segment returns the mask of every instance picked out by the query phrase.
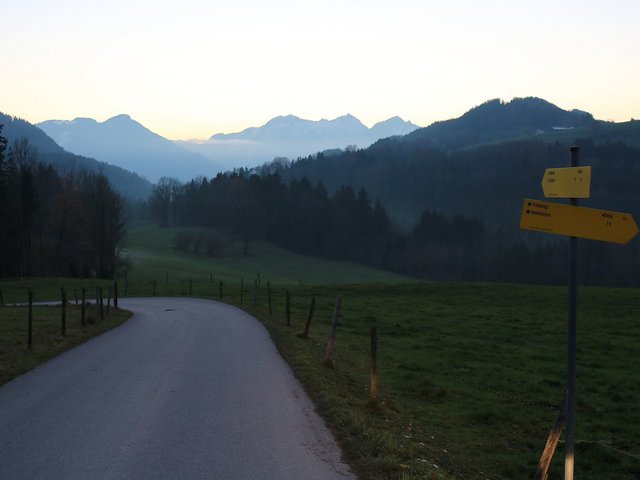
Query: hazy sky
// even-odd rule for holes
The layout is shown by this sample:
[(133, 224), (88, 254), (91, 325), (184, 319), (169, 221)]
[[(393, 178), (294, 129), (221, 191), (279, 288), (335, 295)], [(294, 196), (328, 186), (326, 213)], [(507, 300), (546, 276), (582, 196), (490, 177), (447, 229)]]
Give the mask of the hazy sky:
[(492, 98), (539, 96), (567, 109), (578, 108), (592, 112), (599, 119), (622, 121), (640, 117), (640, 0), (577, 1), (407, 0), (294, 0), (0, 0), (0, 111), (34, 122), (89, 116), (101, 121), (125, 112), (154, 131), (173, 139), (204, 138), (218, 132), (231, 132), (263, 124), (274, 116), (289, 114), (316, 120), (351, 113), (368, 125), (395, 115), (422, 125), (458, 116), (472, 107)]

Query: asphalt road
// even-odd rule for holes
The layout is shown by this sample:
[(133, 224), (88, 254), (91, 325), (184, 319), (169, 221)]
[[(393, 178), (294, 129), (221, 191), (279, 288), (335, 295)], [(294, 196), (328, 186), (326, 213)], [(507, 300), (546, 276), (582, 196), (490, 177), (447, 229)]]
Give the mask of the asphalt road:
[(0, 480), (177, 479), (320, 479), (325, 480), (354, 478), (340, 459), (340, 451), (304, 392), (276, 350), (263, 326), (254, 318), (235, 308), (212, 301), (180, 298), (121, 299), (120, 305), (136, 314), (125, 324), (70, 351), (0, 387)]

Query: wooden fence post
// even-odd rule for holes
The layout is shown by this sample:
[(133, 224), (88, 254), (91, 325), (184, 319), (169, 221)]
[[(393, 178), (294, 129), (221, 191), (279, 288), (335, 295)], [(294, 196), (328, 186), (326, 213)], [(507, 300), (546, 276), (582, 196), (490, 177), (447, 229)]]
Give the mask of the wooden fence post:
[(28, 291), (28, 348), (32, 348), (32, 340), (33, 334), (32, 336), (33, 326), (33, 294), (31, 288)]
[(81, 290), (81, 302), (82, 300), (81, 309), (81, 326), (84, 327), (86, 323), (86, 303), (85, 301), (86, 291), (84, 287)]
[(67, 303), (65, 290), (62, 287), (61, 292), (61, 334), (63, 337), (66, 336), (66, 303)]
[(114, 301), (114, 309), (117, 310), (118, 308), (118, 285), (117, 281), (115, 281), (113, 286), (114, 296), (113, 295)]
[(253, 301), (253, 308), (256, 308), (257, 306), (257, 293), (258, 283), (257, 279), (254, 279)]
[(565, 391), (565, 395), (561, 403), (559, 412), (552, 428), (550, 432), (544, 449), (539, 462), (534, 478), (534, 480), (546, 480), (548, 477), (548, 469), (560, 437), (565, 425), (566, 415), (566, 407), (567, 395)]
[(310, 326), (311, 321), (314, 313), (315, 307), (315, 297), (312, 297), (309, 312), (304, 331), (302, 335), (304, 338), (308, 338)]
[(291, 298), (290, 293), (287, 289), (286, 294), (286, 322), (287, 326), (291, 326), (290, 317), (290, 300)]
[(325, 364), (333, 369), (335, 367), (332, 356), (333, 352), (336, 334), (341, 305), (341, 296), (337, 295), (336, 301), (332, 323), (331, 333), (330, 333), (327, 345), (325, 360)]
[(103, 320), (104, 318), (104, 308), (103, 293), (103, 289), (101, 286), (99, 289), (99, 303), (100, 319)]
[(75, 287), (74, 289), (75, 305), (78, 305), (78, 301), (77, 290)]
[(112, 287), (109, 287), (108, 294), (107, 306), (106, 311), (106, 315), (108, 319), (110, 315), (110, 308), (112, 291)]
[(154, 280), (152, 281), (153, 287), (153, 296), (156, 296), (156, 288), (157, 284), (156, 280)]
[(210, 272), (210, 283), (213, 283), (213, 279), (212, 272)]
[(377, 398), (378, 386), (377, 358), (377, 332), (376, 327), (371, 327), (371, 333), (370, 331), (371, 341), (371, 368), (370, 391), (370, 400), (375, 402)]
[(269, 315), (272, 315), (272, 311), (271, 292), (270, 281), (268, 281), (267, 284), (267, 289), (268, 305)]

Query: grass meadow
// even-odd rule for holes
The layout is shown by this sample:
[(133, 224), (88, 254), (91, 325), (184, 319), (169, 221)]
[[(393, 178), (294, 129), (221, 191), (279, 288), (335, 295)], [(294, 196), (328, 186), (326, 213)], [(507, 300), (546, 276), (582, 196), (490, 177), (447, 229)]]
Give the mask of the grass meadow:
[[(503, 284), (431, 283), (408, 283), (389, 285), (297, 286), (272, 288), (272, 316), (268, 312), (264, 285), (254, 308), (252, 297), (243, 296), (244, 307), (263, 321), (283, 354), (344, 446), (350, 461), (362, 479), (421, 478), (523, 479), (532, 477), (564, 393), (566, 362), (566, 288)], [(576, 479), (640, 479), (640, 384), (637, 373), (640, 368), (640, 296), (638, 290), (583, 288), (579, 291)], [(323, 364), (336, 295), (342, 295), (342, 311), (336, 337), (333, 370)], [(377, 328), (379, 387), (377, 402), (369, 401), (370, 369), (370, 327)], [(562, 440), (551, 465), (550, 478), (563, 478)], [(317, 304), (308, 339), (301, 338), (312, 295)], [(291, 327), (285, 324), (285, 287), (291, 293)], [(236, 304), (240, 296), (226, 298)]]
[[(298, 256), (261, 242), (251, 242), (249, 256), (241, 256), (239, 243), (228, 236), (223, 251), (216, 257), (176, 251), (170, 245), (177, 230), (159, 230), (148, 224), (138, 224), (131, 229), (128, 253), (132, 264), (125, 281), (120, 277), (120, 294), (135, 295), (162, 295), (187, 295), (217, 299), (242, 307), (263, 322), (280, 351), (343, 446), (347, 459), (361, 479), (531, 479), (564, 394), (566, 363), (567, 287), (477, 283), (427, 283), (355, 265)], [(578, 300), (578, 380), (576, 426), (576, 478), (598, 480), (640, 479), (640, 329), (640, 289), (580, 288)], [(377, 327), (379, 387), (377, 400), (370, 400), (370, 327)], [(343, 299), (335, 343), (333, 370), (323, 362), (337, 295)], [(30, 280), (38, 299), (55, 298), (61, 285), (72, 280)], [(24, 297), (26, 282), (0, 282), (6, 301)], [(0, 311), (0, 335), (7, 336), (7, 325), (25, 325), (24, 315)], [(550, 479), (563, 477), (563, 440), (551, 464)], [(308, 338), (301, 337), (313, 297), (317, 300)], [(291, 297), (289, 326), (286, 320), (286, 291)], [(64, 343), (52, 330), (53, 343)], [(269, 284), (273, 310), (268, 313)], [(56, 308), (48, 308), (55, 324)], [(24, 343), (15, 348), (28, 355)]]
[(199, 284), (210, 282), (238, 282), (244, 277), (246, 281), (251, 282), (258, 277), (274, 284), (353, 284), (382, 282), (387, 283), (406, 281), (407, 277), (353, 263), (333, 261), (296, 254), (265, 241), (255, 240), (250, 242), (247, 256), (242, 254), (242, 240), (215, 230), (204, 230), (219, 236), (219, 251), (213, 256), (173, 249), (173, 240), (178, 233), (188, 231), (196, 233), (204, 229), (171, 228), (159, 229), (151, 222), (136, 222), (129, 227), (127, 247), (124, 253), (131, 265), (127, 274), (129, 285), (141, 294), (149, 292), (149, 284), (155, 280), (158, 286), (163, 283), (188, 284), (190, 279)]

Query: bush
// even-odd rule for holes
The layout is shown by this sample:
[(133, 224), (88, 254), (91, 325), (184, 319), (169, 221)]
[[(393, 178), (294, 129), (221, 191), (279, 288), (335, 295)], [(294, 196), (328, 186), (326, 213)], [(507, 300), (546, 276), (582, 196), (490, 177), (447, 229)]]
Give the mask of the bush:
[(177, 234), (173, 239), (173, 244), (175, 249), (183, 251), (187, 251), (192, 243), (193, 235), (189, 232), (185, 231)]

